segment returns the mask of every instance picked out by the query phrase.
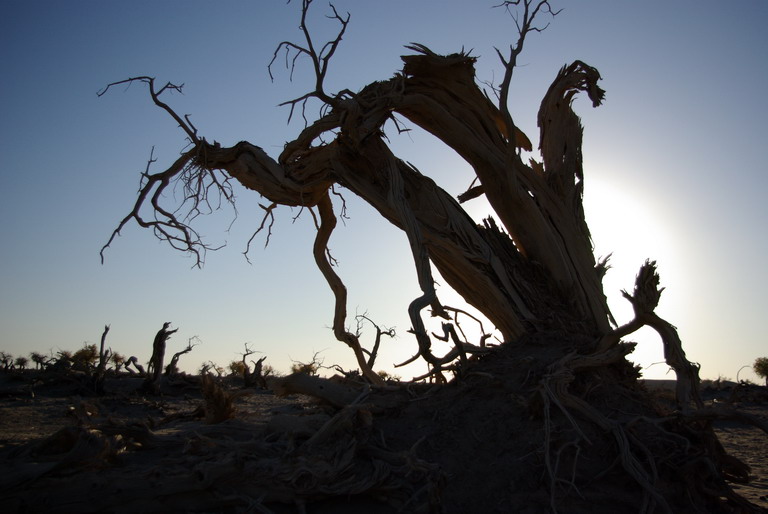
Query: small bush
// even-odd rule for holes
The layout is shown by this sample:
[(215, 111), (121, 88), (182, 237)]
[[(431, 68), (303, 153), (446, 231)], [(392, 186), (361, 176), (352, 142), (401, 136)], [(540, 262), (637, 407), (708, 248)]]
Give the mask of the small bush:
[(766, 386), (768, 386), (768, 357), (760, 357), (755, 360), (753, 365), (753, 369), (756, 374), (761, 377), (765, 379), (766, 383)]

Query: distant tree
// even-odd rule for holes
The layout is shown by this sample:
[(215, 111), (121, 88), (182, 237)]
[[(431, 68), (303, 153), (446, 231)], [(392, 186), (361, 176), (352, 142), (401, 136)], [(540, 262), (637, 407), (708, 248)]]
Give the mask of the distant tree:
[(320, 352), (315, 352), (310, 362), (293, 361), (291, 368), (291, 373), (297, 373), (306, 374), (312, 376), (316, 375), (321, 367), (323, 366), (324, 360), (319, 357)]
[[(130, 356), (125, 362), (124, 366), (125, 370), (129, 372), (132, 376), (137, 371), (140, 376), (145, 376), (146, 373), (144, 367), (138, 362), (138, 358), (135, 356)], [(135, 369), (136, 368), (135, 372), (131, 367), (132, 365)]]
[(103, 383), (107, 365), (110, 359), (111, 350), (105, 348), (106, 340), (107, 335), (110, 329), (110, 325), (105, 325), (100, 341), (99, 352), (98, 350), (97, 380), (99, 383), (99, 388), (100, 392), (103, 392)]
[(756, 374), (761, 377), (765, 379), (767, 388), (768, 386), (768, 357), (761, 357), (756, 359), (753, 365), (753, 369)]
[(235, 364), (235, 360), (230, 363), (230, 370), (234, 367), (243, 378), (243, 387), (248, 388), (255, 386), (262, 388), (266, 388), (266, 384), (263, 373), (263, 363), (266, 359), (266, 355), (255, 361), (250, 361), (253, 366), (252, 370), (248, 361), (248, 357), (259, 352), (250, 348), (249, 343), (244, 343), (244, 351), (241, 356), (240, 364)]
[(256, 361), (251, 361), (254, 366), (253, 370), (249, 373), (245, 382), (245, 387), (255, 386), (259, 388), (266, 389), (267, 385), (266, 379), (267, 375), (264, 370), (264, 364), (263, 364), (267, 357), (263, 356)]
[(198, 336), (194, 336), (190, 338), (189, 337), (187, 346), (182, 350), (173, 354), (173, 355), (165, 369), (165, 376), (171, 376), (179, 373), (178, 362), (181, 356), (188, 353), (192, 351), (192, 349), (200, 343)]
[(71, 362), (73, 359), (73, 352), (72, 352), (68, 350), (59, 350), (56, 355), (56, 360), (59, 361), (67, 361)]
[(228, 368), (230, 371), (231, 375), (236, 376), (243, 376), (246, 368), (245, 364), (242, 361), (232, 360), (228, 366)]
[(380, 377), (386, 381), (400, 382), (403, 379), (398, 375), (394, 374), (390, 374), (390, 373), (384, 370), (380, 370), (376, 373), (378, 373)]
[(105, 394), (105, 385), (107, 366), (110, 360), (111, 350), (105, 348), (106, 342), (106, 338), (110, 330), (110, 325), (105, 325), (104, 329), (101, 335), (97, 358), (97, 363), (95, 367), (95, 372), (90, 377), (89, 383), (88, 387), (96, 394), (101, 395)]
[(262, 374), (265, 379), (268, 377), (273, 377), (278, 376), (278, 374), (275, 370), (273, 366), (269, 364), (263, 364), (262, 367)]
[(14, 360), (15, 367), (22, 370), (25, 369), (28, 363), (28, 359), (26, 357), (20, 356)]
[(12, 369), (13, 365), (13, 356), (9, 353), (4, 351), (0, 351), (0, 366), (3, 370), (7, 370)]
[(114, 372), (119, 372), (121, 368), (125, 365), (126, 361), (125, 356), (116, 352), (112, 352), (110, 357), (110, 361), (114, 367)]
[(99, 350), (95, 344), (84, 343), (83, 347), (72, 354), (71, 359), (74, 369), (88, 373), (90, 373), (95, 367), (99, 359)]
[(73, 352), (66, 350), (60, 350), (56, 352), (56, 356), (52, 358), (53, 364), (47, 369), (51, 369), (55, 371), (65, 371), (73, 368), (74, 358)]
[(211, 372), (215, 372), (218, 377), (223, 377), (225, 370), (223, 367), (219, 366), (213, 361), (207, 361), (201, 365), (199, 372), (200, 375), (205, 375)]
[(30, 357), (34, 364), (36, 369), (40, 369), (45, 367), (48, 364), (49, 358), (43, 354), (36, 352), (31, 352)]
[(142, 386), (143, 390), (154, 393), (158, 393), (163, 370), (163, 363), (167, 340), (170, 338), (172, 334), (178, 331), (178, 329), (169, 330), (171, 322), (165, 322), (162, 328), (156, 334), (153, 341), (152, 350), (152, 355), (147, 370), (147, 375)]

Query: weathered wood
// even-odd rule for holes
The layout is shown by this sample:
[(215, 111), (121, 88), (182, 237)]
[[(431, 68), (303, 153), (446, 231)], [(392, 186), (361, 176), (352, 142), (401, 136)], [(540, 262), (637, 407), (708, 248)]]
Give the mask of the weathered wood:
[(673, 325), (659, 317), (654, 311), (659, 302), (663, 288), (659, 287), (660, 278), (656, 270), (656, 261), (646, 261), (638, 273), (633, 293), (622, 291), (624, 297), (632, 304), (634, 311), (634, 318), (624, 325), (603, 336), (598, 342), (596, 346), (598, 352), (604, 351), (616, 346), (622, 338), (645, 326), (653, 328), (660, 336), (663, 344), (665, 361), (676, 372), (676, 399), (679, 407), (688, 410), (693, 403), (698, 409), (703, 406), (699, 392), (700, 379), (698, 372), (698, 366), (692, 363), (687, 359), (680, 339), (676, 329)]
[(141, 389), (156, 393), (159, 389), (159, 382), (162, 376), (164, 355), (167, 341), (173, 333), (177, 332), (178, 329), (169, 330), (170, 322), (165, 322), (163, 326), (157, 333), (153, 341), (153, 349), (149, 364), (149, 370)]
[[(260, 149), (244, 142), (230, 149), (205, 148), (206, 166), (224, 168), (244, 185), (258, 191), (272, 201), (295, 205), (316, 206), (334, 179), (371, 204), (385, 218), (408, 233), (417, 270), (421, 269), (423, 300), (412, 306), (424, 308), (425, 302), (439, 313), (438, 302), (433, 296), (424, 258), (431, 261), (450, 285), (490, 319), (508, 340), (514, 340), (547, 315), (532, 307), (554, 297), (570, 297), (572, 317), (588, 320), (596, 331), (608, 333), (610, 315), (600, 283), (581, 206), (581, 153), (569, 150), (559, 158), (565, 165), (555, 169), (554, 148), (571, 148), (581, 146), (580, 125), (568, 102), (580, 90), (591, 94), (596, 105), (600, 100), (596, 71), (579, 62), (561, 71), (541, 107), (546, 122), (541, 129), (553, 171), (542, 175), (523, 163), (492, 120), (499, 115), (474, 82), (473, 57), (421, 55), (406, 57), (405, 75), (369, 86), (343, 104), (344, 113), (334, 110), (311, 126), (274, 161)], [(490, 201), (511, 237), (519, 266), (514, 270), (504, 269), (510, 255), (496, 256), (483, 233), (453, 198), (417, 170), (393, 156), (381, 138), (379, 128), (387, 119), (392, 108), (446, 142), (472, 165)], [(302, 147), (333, 128), (349, 130), (336, 138), (336, 144), (314, 147)], [(525, 267), (534, 267), (550, 277), (549, 284), (526, 285)], [(410, 314), (418, 338), (421, 332), (415, 311)], [(402, 193), (392, 194), (394, 184), (402, 181)], [(566, 109), (547, 109), (552, 103), (569, 105)], [(532, 299), (527, 292), (534, 289), (538, 298)]]
[(284, 396), (294, 394), (301, 394), (313, 397), (339, 408), (349, 405), (359, 396), (362, 391), (358, 390), (339, 384), (327, 379), (302, 373), (294, 373), (285, 377), (275, 377), (268, 380), (268, 385), (274, 392), (277, 396)]

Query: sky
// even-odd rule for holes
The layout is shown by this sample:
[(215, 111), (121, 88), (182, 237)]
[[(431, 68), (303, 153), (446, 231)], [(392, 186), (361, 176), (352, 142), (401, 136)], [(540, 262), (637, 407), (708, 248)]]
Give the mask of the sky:
[[(99, 251), (121, 219), (130, 211), (151, 151), (157, 160), (151, 171), (164, 170), (186, 146), (183, 133), (138, 84), (96, 95), (108, 83), (143, 74), (184, 86), (183, 93), (165, 98), (178, 113), (188, 114), (202, 136), (228, 146), (245, 139), (275, 156), (303, 128), (300, 117), (287, 124), (288, 110), (277, 104), (305, 93), (311, 85), (307, 61), (299, 61), (293, 78), (278, 64), (271, 82), (266, 68), (279, 41), (298, 41), (299, 1), (73, 1), (3, 0), (0, 32), (0, 349), (14, 355), (76, 349), (99, 340), (105, 324), (112, 326), (106, 342), (114, 351), (148, 360), (154, 334), (168, 320), (177, 331), (168, 342), (168, 355), (180, 350), (195, 336), (201, 343), (179, 361), (183, 370), (196, 371), (205, 360), (225, 366), (248, 346), (280, 372), (317, 354), (327, 364), (355, 367), (351, 351), (332, 337), (333, 298), (310, 254), (315, 230), (308, 212), (279, 208), (269, 245), (258, 235), (246, 261), (242, 252), (261, 220), (263, 199), (253, 192), (237, 189), (237, 218), (226, 208), (197, 225), (210, 244), (227, 246), (207, 254), (204, 268), (193, 268), (194, 260), (156, 240), (150, 232), (129, 224), (100, 260)], [(768, 352), (765, 332), (768, 241), (768, 176), (765, 157), (767, 98), (768, 3), (762, 0), (712, 1), (552, 0), (553, 8), (564, 8), (543, 32), (530, 35), (513, 80), (509, 107), (518, 125), (537, 143), (536, 111), (558, 68), (578, 58), (601, 70), (606, 103), (595, 110), (581, 98), (573, 104), (584, 125), (585, 208), (598, 256), (614, 254), (604, 287), (614, 314), (621, 324), (633, 314), (619, 290), (632, 288), (636, 272), (645, 259), (656, 259), (664, 291), (657, 313), (678, 327), (688, 359), (701, 364), (701, 378), (758, 379), (748, 366)], [(329, 68), (326, 90), (359, 89), (373, 80), (385, 80), (400, 69), (405, 44), (416, 41), (444, 54), (472, 49), (480, 81), (498, 81), (503, 74), (493, 47), (505, 48), (516, 36), (512, 19), (492, 2), (448, 0), (337, 0), (337, 10), (351, 13), (350, 26)], [(383, 327), (396, 327), (397, 337), (384, 342), (375, 367), (408, 378), (425, 372), (424, 363), (396, 370), (391, 366), (416, 352), (405, 308), (419, 293), (406, 238), (362, 202), (347, 194), (349, 219), (335, 231), (330, 246), (349, 291), (349, 323), (355, 328), (354, 314), (366, 314)], [(393, 150), (456, 196), (472, 182), (470, 167), (440, 142), (413, 127), (408, 136), (391, 133)], [(632, 357), (647, 378), (674, 378), (663, 360), (661, 341), (645, 328), (629, 338), (639, 343)], [(336, 35), (326, 2), (315, 2), (308, 23), (319, 40)], [(489, 213), (481, 199), (466, 207), (477, 220)], [(460, 301), (442, 286), (437, 294), (453, 306)], [(372, 344), (372, 326), (363, 324), (363, 344)], [(317, 104), (306, 115), (316, 117)]]

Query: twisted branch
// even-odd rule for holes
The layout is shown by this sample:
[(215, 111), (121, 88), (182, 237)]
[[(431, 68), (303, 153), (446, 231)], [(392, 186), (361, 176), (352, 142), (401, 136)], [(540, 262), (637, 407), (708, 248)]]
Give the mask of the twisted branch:
[[(203, 265), (206, 251), (219, 249), (224, 246), (211, 246), (204, 242), (198, 232), (190, 226), (190, 222), (201, 214), (208, 214), (220, 208), (222, 196), (234, 209), (234, 198), (228, 176), (221, 180), (216, 176), (216, 170), (208, 169), (200, 165), (199, 147), (195, 146), (181, 155), (169, 168), (162, 172), (150, 174), (148, 169), (155, 161), (152, 151), (145, 170), (142, 175), (138, 196), (130, 213), (122, 219), (100, 252), (101, 262), (104, 263), (104, 253), (128, 222), (135, 220), (138, 225), (144, 228), (151, 228), (158, 239), (166, 241), (175, 249), (190, 253), (195, 256), (195, 268)], [(185, 192), (184, 198), (180, 205), (172, 212), (163, 207), (161, 203), (167, 188), (172, 184), (176, 184), (180, 181)], [(148, 219), (142, 216), (141, 209), (148, 203), (152, 207), (154, 219)], [(219, 205), (214, 207), (209, 200), (212, 190), (219, 194)], [(177, 214), (187, 205), (188, 209), (184, 215)], [(207, 212), (200, 210), (205, 204)]]
[(384, 380), (372, 370), (366, 359), (357, 336), (347, 331), (345, 327), (346, 317), (347, 290), (339, 276), (335, 272), (327, 256), (327, 250), (330, 236), (337, 223), (330, 197), (326, 191), (317, 206), (320, 218), (320, 223), (313, 247), (313, 254), (318, 267), (328, 283), (335, 297), (335, 307), (333, 329), (336, 339), (348, 345), (353, 351), (362, 373), (373, 385), (384, 387)]
[(656, 262), (647, 260), (638, 273), (633, 294), (623, 290), (622, 294), (633, 306), (635, 317), (631, 321), (607, 334), (598, 341), (597, 352), (605, 351), (619, 344), (620, 339), (644, 326), (650, 326), (660, 335), (664, 348), (665, 362), (676, 372), (676, 399), (679, 406), (684, 409), (688, 409), (692, 401), (700, 409), (703, 405), (699, 393), (699, 385), (700, 381), (698, 372), (699, 366), (688, 361), (682, 347), (682, 343), (675, 327), (658, 316), (654, 311), (658, 304), (661, 294), (664, 289), (659, 287), (660, 278), (656, 270)]

